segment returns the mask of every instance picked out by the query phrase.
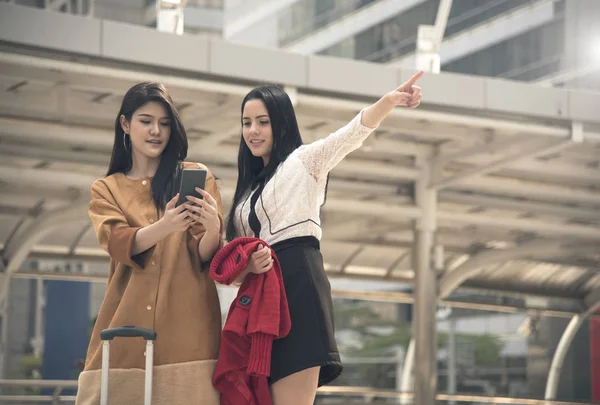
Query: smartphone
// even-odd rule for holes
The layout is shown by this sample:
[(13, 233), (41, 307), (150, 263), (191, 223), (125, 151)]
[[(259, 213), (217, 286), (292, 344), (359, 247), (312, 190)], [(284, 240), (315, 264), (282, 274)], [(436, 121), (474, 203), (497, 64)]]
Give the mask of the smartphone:
[(197, 169), (183, 168), (181, 175), (181, 179), (179, 189), (179, 197), (177, 202), (177, 206), (183, 203), (189, 202), (185, 196), (191, 196), (196, 197), (202, 199), (202, 195), (198, 193), (195, 189), (196, 187), (200, 188), (204, 190), (206, 181), (207, 171), (203, 169)]

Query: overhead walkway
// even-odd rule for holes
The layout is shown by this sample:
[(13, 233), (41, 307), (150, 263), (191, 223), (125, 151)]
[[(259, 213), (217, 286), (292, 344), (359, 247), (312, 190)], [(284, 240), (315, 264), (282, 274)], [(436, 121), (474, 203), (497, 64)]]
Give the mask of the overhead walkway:
[[(323, 251), (329, 276), (414, 284), (414, 295), (338, 291), (382, 300), (413, 300), (416, 306), (414, 330), (416, 345), (415, 395), (427, 403), (434, 394), (427, 384), (435, 373), (435, 313), (438, 303), (462, 305), (452, 294), (459, 288), (490, 294), (551, 298), (547, 307), (516, 307), (508, 310), (537, 312), (572, 317), (552, 364), (546, 397), (554, 399), (562, 361), (577, 328), (600, 304), (600, 279), (597, 243), (600, 239), (598, 155), (600, 144), (599, 94), (548, 88), (502, 80), (442, 73), (423, 77), (424, 104), (417, 110), (396, 109), (360, 150), (352, 154), (332, 172), (328, 201), (323, 210)], [(4, 301), (13, 277), (62, 277), (55, 274), (30, 274), (22, 266), (28, 258), (58, 258), (82, 262), (107, 260), (106, 254), (99, 248), (87, 217), (90, 184), (105, 172), (112, 144), (111, 123), (123, 92), (136, 81), (155, 79), (167, 84), (178, 104), (190, 135), (190, 159), (205, 162), (221, 178), (224, 200), (230, 200), (235, 182), (240, 98), (253, 86), (267, 81), (283, 84), (293, 97), (305, 142), (315, 140), (346, 123), (363, 107), (411, 76), (412, 71), (374, 64), (252, 48), (198, 36), (175, 36), (136, 26), (53, 13), (0, 2), (0, 138), (0, 245), (4, 266), (0, 301)], [(77, 275), (88, 280), (103, 277), (106, 273)]]

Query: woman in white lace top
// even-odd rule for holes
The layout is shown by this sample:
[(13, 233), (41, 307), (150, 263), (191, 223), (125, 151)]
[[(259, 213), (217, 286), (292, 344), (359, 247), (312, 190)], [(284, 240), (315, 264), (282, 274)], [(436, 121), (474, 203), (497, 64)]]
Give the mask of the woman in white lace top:
[[(242, 135), (238, 158), (238, 181), (226, 231), (228, 241), (236, 237), (257, 237), (268, 243), (275, 252), (281, 265), (293, 329), (288, 336), (273, 343), (270, 383), (273, 405), (304, 405), (313, 404), (317, 388), (334, 380), (343, 371), (334, 336), (333, 311), (330, 288), (319, 249), (319, 241), (322, 234), (320, 224), (320, 208), (325, 201), (328, 174), (346, 155), (359, 148), (367, 137), (396, 106), (417, 107), (421, 99), (421, 89), (413, 84), (423, 75), (421, 71), (405, 83), (362, 111), (347, 125), (319, 141), (303, 146), (292, 103), (286, 93), (278, 86), (264, 86), (252, 90), (242, 101)], [(270, 270), (272, 261), (269, 249), (265, 247), (255, 252), (246, 272), (258, 273)]]

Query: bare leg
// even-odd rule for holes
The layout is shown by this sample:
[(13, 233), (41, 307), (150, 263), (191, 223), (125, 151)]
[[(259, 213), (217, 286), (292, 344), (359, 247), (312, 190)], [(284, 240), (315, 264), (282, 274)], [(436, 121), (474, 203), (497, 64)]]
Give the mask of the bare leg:
[(271, 387), (271, 393), (273, 405), (313, 405), (316, 395), (320, 367), (314, 367), (293, 374), (274, 383)]

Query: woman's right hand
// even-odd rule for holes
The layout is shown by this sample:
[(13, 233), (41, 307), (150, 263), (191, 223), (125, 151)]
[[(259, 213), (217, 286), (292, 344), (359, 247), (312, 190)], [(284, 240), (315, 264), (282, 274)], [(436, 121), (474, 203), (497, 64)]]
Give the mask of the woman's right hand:
[(176, 206), (177, 201), (179, 197), (178, 193), (174, 198), (167, 203), (163, 217), (158, 221), (160, 223), (168, 234), (185, 231), (189, 228), (191, 219), (188, 216), (188, 212), (186, 211), (187, 205), (183, 204)]
[(257, 274), (261, 274), (269, 271), (272, 267), (273, 263), (273, 259), (271, 254), (271, 250), (260, 243), (258, 248), (255, 252), (251, 254), (249, 262), (246, 271), (252, 273)]

